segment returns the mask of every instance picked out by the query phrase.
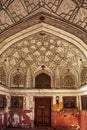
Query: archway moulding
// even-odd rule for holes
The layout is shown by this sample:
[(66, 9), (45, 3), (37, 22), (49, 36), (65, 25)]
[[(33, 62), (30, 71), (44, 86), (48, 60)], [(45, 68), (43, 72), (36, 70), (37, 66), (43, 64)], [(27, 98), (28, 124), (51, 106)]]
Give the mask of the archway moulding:
[(34, 34), (42, 31), (53, 34), (54, 35), (66, 40), (78, 47), (84, 54), (87, 58), (87, 47), (86, 43), (79, 38), (72, 34), (63, 30), (47, 24), (45, 23), (40, 23), (38, 24), (23, 30), (19, 32), (8, 38), (1, 43), (0, 51), (0, 55), (8, 48), (12, 45), (18, 41), (19, 41), (25, 38)]
[(66, 21), (61, 19), (55, 15), (50, 13), (48, 13), (43, 10), (44, 11), (40, 10), (39, 11), (41, 12), (36, 12), (35, 10), (35, 14), (31, 15), (27, 19), (23, 20), (22, 20), (16, 24), (12, 26), (10, 26), (1, 33), (0, 34), (0, 43), (9, 37), (29, 27), (36, 25), (36, 24), (44, 22), (44, 23), (48, 24), (57, 28), (59, 28), (66, 31), (67, 32), (71, 33), (72, 34), (73, 34), (81, 39), (86, 43), (87, 43), (87, 31), (82, 28), (78, 26), (74, 26), (76, 25), (68, 21), (66, 23)]

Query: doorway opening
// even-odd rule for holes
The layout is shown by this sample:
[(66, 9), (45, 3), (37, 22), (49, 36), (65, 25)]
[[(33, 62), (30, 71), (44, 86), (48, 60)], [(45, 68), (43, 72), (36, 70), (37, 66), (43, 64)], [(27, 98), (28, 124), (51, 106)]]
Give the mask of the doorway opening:
[(35, 123), (34, 121), (35, 125), (36, 126), (42, 126), (51, 127), (51, 105), (52, 97), (35, 97)]

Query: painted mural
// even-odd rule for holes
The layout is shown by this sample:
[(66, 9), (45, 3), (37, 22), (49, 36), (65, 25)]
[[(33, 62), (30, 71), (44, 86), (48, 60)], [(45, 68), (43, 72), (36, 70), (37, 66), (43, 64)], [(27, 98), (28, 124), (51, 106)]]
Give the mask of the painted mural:
[(10, 116), (9, 112), (0, 112), (0, 130), (5, 129), (8, 125), (9, 127), (9, 122)]
[(53, 128), (62, 127), (73, 128), (79, 130), (80, 126), (79, 125), (79, 121), (78, 114), (77, 113), (73, 114), (72, 112), (52, 112), (52, 126)]
[(10, 120), (10, 126), (13, 127), (17, 127), (28, 128), (32, 128), (33, 126), (32, 113), (32, 111), (30, 110), (14, 110), (16, 111), (11, 111)]

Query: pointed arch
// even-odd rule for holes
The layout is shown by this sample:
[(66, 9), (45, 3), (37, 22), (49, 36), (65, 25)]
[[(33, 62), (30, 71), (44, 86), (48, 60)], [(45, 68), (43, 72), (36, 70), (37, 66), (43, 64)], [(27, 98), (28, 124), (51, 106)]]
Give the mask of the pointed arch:
[[(53, 88), (55, 86), (53, 85), (53, 75), (52, 75), (53, 74), (47, 71), (47, 70), (40, 70), (33, 75), (33, 87), (36, 88), (36, 84), (35, 83), (36, 83), (36, 80), (37, 80), (37, 84), (38, 84), (38, 81), (40, 80), (41, 83), (41, 80), (44, 80), (45, 79), (45, 81), (43, 81), (43, 83), (45, 85), (45, 87), (42, 85), (42, 88), (44, 88), (44, 89), (47, 88), (47, 89)], [(39, 76), (40, 78), (39, 80), (37, 80)], [(47, 84), (45, 84), (47, 82)], [(43, 76), (43, 77), (40, 76)], [(45, 82), (45, 81), (47, 81)], [(48, 86), (46, 87), (46, 86)], [(41, 79), (42, 78), (42, 79)], [(38, 88), (39, 88), (39, 87)]]
[(51, 88), (51, 79), (49, 75), (45, 73), (41, 73), (35, 77), (35, 88), (40, 88), (40, 89), (44, 88), (47, 89)]
[(22, 71), (20, 67), (20, 69), (18, 68), (14, 68), (11, 72), (9, 76), (10, 81), (10, 85), (8, 86), (15, 88), (15, 87), (18, 88), (23, 88), (25, 85), (25, 72), (24, 74), (23, 69)]

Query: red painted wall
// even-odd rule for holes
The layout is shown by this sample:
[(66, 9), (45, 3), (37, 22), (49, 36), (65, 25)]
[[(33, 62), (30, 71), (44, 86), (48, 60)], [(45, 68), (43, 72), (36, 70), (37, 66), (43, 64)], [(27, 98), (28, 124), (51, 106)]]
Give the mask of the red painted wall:
[(25, 111), (19, 110), (14, 110), (10, 111), (10, 114), (4, 111), (3, 110), (0, 114), (0, 130), (4, 129), (8, 126), (13, 127), (21, 127), (26, 128), (33, 127), (32, 112), (31, 110), (23, 110)]
[[(56, 112), (52, 112), (52, 118), (51, 116), (52, 121), (51, 124), (53, 128), (56, 128), (61, 126), (64, 127), (69, 127), (78, 128), (78, 130), (79, 130), (79, 124), (80, 126), (80, 130), (87, 130), (87, 111), (81, 111), (79, 115), (78, 113), (73, 115), (72, 112), (66, 112), (62, 113)], [(33, 127), (34, 125), (34, 121), (32, 119), (32, 111), (30, 110), (25, 110), (21, 111), (23, 110), (19, 111), (21, 110), (17, 111), (19, 110), (13, 110), (15, 111), (10, 111), (10, 115), (9, 113), (4, 111), (0, 112), (0, 130), (3, 129), (4, 129), (8, 126), (17, 127), (21, 127), (26, 128)]]
[(33, 127), (32, 113), (32, 111), (30, 110), (22, 110), (24, 111), (20, 110), (12, 110), (10, 113), (10, 126), (15, 127), (21, 127), (26, 128)]
[(87, 130), (87, 111), (81, 111), (80, 114), (80, 130)]
[(79, 124), (78, 115), (76, 114), (73, 115), (72, 112), (66, 112), (62, 113), (56, 112), (52, 112), (52, 126), (53, 128), (62, 127), (66, 127), (79, 128)]
[(5, 129), (9, 124), (9, 113), (2, 111), (4, 112), (0, 112), (0, 130), (3, 129)]

